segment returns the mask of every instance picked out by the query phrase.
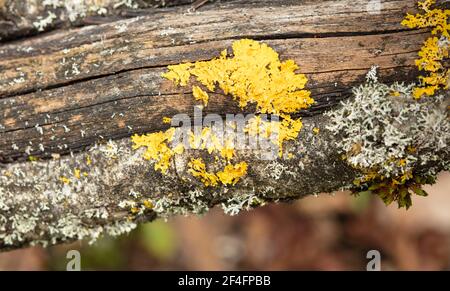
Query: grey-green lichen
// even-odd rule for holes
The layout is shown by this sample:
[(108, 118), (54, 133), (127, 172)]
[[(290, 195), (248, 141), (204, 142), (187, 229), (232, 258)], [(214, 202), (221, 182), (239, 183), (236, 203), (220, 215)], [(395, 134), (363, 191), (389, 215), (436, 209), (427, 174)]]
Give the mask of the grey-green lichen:
[(112, 146), (113, 142), (95, 147), (87, 154), (83, 154), (82, 161), (75, 164), (67, 159), (57, 159), (50, 161), (51, 167), (43, 162), (29, 162), (34, 172), (29, 173), (22, 170), (21, 164), (9, 165), (0, 171), (0, 248), (7, 248), (11, 246), (40, 244), (45, 246), (67, 241), (86, 239), (93, 243), (102, 233), (113, 235), (125, 233), (136, 227), (136, 224), (125, 215), (117, 216), (117, 213), (112, 214), (108, 199), (102, 195), (102, 190), (106, 187), (105, 183), (116, 175), (120, 175), (122, 171), (113, 167), (107, 171), (94, 163), (99, 159), (105, 158), (115, 163), (117, 148)]
[(52, 21), (58, 17), (51, 10), (57, 11), (61, 10), (69, 20), (70, 22), (74, 22), (79, 19), (93, 14), (104, 15), (108, 13), (108, 10), (120, 8), (130, 8), (135, 9), (139, 7), (135, 0), (42, 0), (42, 6), (48, 9), (48, 17), (39, 16), (37, 21), (34, 24), (39, 31), (43, 31), (47, 25), (51, 25)]
[[(215, 205), (220, 205), (226, 214), (235, 215), (242, 211), (263, 205), (267, 202), (293, 199), (299, 196), (339, 187), (342, 183), (340, 179), (326, 178), (326, 175), (333, 175), (333, 167), (324, 163), (329, 157), (327, 142), (321, 140), (309, 130), (305, 130), (300, 142), (285, 149), (294, 154), (290, 160), (281, 159), (274, 161), (255, 161), (252, 172), (242, 180), (238, 187), (223, 187), (210, 189), (192, 178), (187, 169), (187, 164), (191, 157), (199, 154), (194, 150), (178, 157), (170, 167), (167, 175), (162, 175), (149, 166), (149, 162), (141, 158), (143, 149), (132, 150), (129, 139), (103, 142), (81, 152), (66, 156), (54, 155), (52, 160), (38, 160), (3, 165), (0, 169), (0, 249), (4, 249), (37, 244), (45, 246), (82, 239), (93, 242), (103, 234), (116, 235), (128, 232), (135, 227), (137, 223), (152, 220), (159, 217), (166, 219), (176, 215), (204, 214)], [(317, 180), (315, 173), (301, 174), (303, 164), (312, 169), (321, 167), (325, 174), (319, 183), (310, 183)], [(257, 159), (260, 154), (244, 150), (235, 153), (248, 160)], [(310, 129), (315, 125), (305, 122), (305, 128)], [(282, 179), (283, 183), (276, 182)]]
[(411, 194), (427, 195), (421, 188), (422, 184), (433, 182), (439, 169), (449, 169), (449, 157), (450, 125), (447, 106), (449, 99), (448, 92), (432, 97), (415, 100), (413, 96), (414, 84), (409, 85), (398, 83), (388, 85), (379, 83), (374, 66), (367, 75), (367, 82), (353, 89), (354, 98), (343, 102), (341, 108), (330, 112), (331, 122), (327, 129), (340, 136), (336, 141), (336, 146), (344, 155), (344, 159), (353, 167), (361, 171), (361, 176), (354, 181), (354, 191), (370, 191), (376, 193), (388, 204), (394, 201), (398, 202), (399, 206), (408, 208), (411, 204)]
[(225, 214), (232, 216), (239, 214), (243, 210), (250, 210), (255, 207), (262, 206), (266, 204), (266, 202), (263, 198), (259, 197), (253, 193), (248, 194), (243, 194), (231, 197), (225, 202), (221, 205), (223, 210)]
[(142, 151), (132, 151), (128, 139), (119, 142), (111, 141), (96, 145), (84, 152), (64, 157), (55, 156), (54, 160), (42, 161), (35, 161), (6, 165), (0, 169), (0, 249), (39, 244), (44, 246), (84, 239), (92, 243), (105, 234), (114, 236), (129, 232), (136, 227), (137, 222), (152, 220), (158, 217), (168, 218), (174, 215), (205, 214), (213, 205), (222, 203), (226, 213), (235, 214), (244, 209), (248, 209), (262, 203), (263, 198), (254, 199), (253, 195), (228, 195), (226, 188), (213, 192), (208, 192), (200, 185), (192, 185), (191, 181), (184, 182), (180, 177), (183, 168), (173, 169), (167, 176), (160, 177), (158, 173), (148, 168), (148, 162), (141, 159)]
[[(52, 155), (53, 160), (40, 160), (2, 165), (0, 169), (0, 249), (15, 248), (33, 244), (49, 245), (81, 239), (93, 242), (103, 234), (117, 235), (131, 231), (138, 223), (160, 218), (166, 219), (176, 215), (203, 214), (216, 205), (220, 205), (226, 214), (235, 215), (244, 210), (249, 210), (269, 202), (292, 200), (311, 194), (333, 191), (350, 185), (358, 173), (362, 179), (375, 170), (394, 178), (412, 168), (413, 179), (406, 180), (409, 187), (416, 178), (425, 179), (418, 184), (425, 182), (427, 175), (433, 175), (444, 167), (448, 169), (448, 119), (444, 118), (446, 108), (442, 106), (447, 96), (411, 102), (407, 97), (410, 93), (410, 86), (398, 84), (384, 85), (372, 79), (367, 84), (355, 89), (355, 99), (346, 102), (329, 117), (319, 115), (304, 119), (304, 128), (295, 142), (286, 146), (287, 157), (268, 161), (260, 160), (261, 153), (246, 149), (236, 151), (238, 157), (249, 161), (253, 165), (251, 170), (237, 186), (211, 188), (199, 183), (188, 171), (187, 164), (192, 157), (209, 158), (194, 150), (187, 151), (173, 160), (165, 176), (155, 171), (148, 161), (141, 158), (144, 149), (132, 150), (131, 143), (128, 138), (116, 141), (103, 142), (82, 152), (67, 156)], [(387, 168), (379, 169), (388, 154), (401, 160), (401, 167), (389, 161)], [(371, 186), (362, 181), (359, 187), (354, 186), (359, 192)], [(336, 144), (339, 150), (349, 159), (342, 160), (336, 150)], [(313, 131), (319, 127), (324, 130)], [(370, 137), (369, 132), (377, 136)], [(330, 130), (325, 130), (327, 123)]]

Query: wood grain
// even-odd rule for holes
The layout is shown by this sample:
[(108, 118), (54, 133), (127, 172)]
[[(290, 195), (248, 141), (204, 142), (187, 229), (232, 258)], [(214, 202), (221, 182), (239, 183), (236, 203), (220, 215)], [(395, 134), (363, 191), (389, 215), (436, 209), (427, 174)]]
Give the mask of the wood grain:
[[(211, 59), (237, 39), (252, 38), (266, 42), (278, 52), (281, 59), (294, 59), (309, 79), (308, 87), (312, 92), (316, 103), (310, 110), (300, 113), (305, 116), (313, 115), (336, 104), (340, 100), (349, 96), (351, 87), (362, 80), (368, 69), (375, 64), (379, 66), (384, 81), (412, 81), (417, 74), (413, 62), (422, 43), (428, 35), (425, 31), (407, 31), (399, 24), (404, 15), (414, 5), (413, 1), (401, 0), (384, 1), (379, 14), (367, 14), (367, 0), (329, 0), (322, 1), (234, 1), (203, 6), (200, 11), (187, 13), (179, 8), (164, 9), (157, 13), (106, 24), (63, 31), (6, 44), (0, 47), (0, 163), (23, 159), (29, 156), (48, 157), (52, 153), (64, 154), (82, 149), (98, 141), (126, 137), (132, 134), (163, 129), (162, 117), (182, 113), (192, 113), (195, 102), (188, 88), (181, 88), (162, 78), (161, 74), (169, 64)], [(241, 112), (230, 98), (217, 91), (205, 111), (222, 114)]]

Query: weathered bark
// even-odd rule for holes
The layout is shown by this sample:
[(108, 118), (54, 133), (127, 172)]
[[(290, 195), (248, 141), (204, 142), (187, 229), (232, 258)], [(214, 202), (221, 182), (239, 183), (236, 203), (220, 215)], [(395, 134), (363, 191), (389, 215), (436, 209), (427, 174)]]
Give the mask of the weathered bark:
[[(251, 1), (239, 1), (212, 7), (206, 6), (196, 13), (181, 14), (173, 11), (107, 24), (60, 32), (40, 38), (7, 44), (0, 48), (0, 113), (3, 117), (1, 123), (0, 162), (11, 162), (31, 155), (41, 157), (55, 152), (64, 154), (82, 149), (102, 137), (106, 139), (125, 137), (132, 133), (159, 130), (164, 126), (155, 120), (178, 113), (191, 112), (195, 102), (186, 88), (177, 87), (160, 76), (165, 66), (182, 62), (210, 59), (216, 56), (234, 40), (246, 37), (263, 40), (276, 49), (284, 59), (293, 58), (300, 66), (300, 72), (308, 75), (308, 87), (312, 92), (317, 104), (303, 114), (314, 114), (349, 96), (349, 88), (360, 82), (371, 65), (379, 65), (383, 80), (412, 81), (417, 73), (413, 61), (427, 33), (419, 31), (407, 31), (399, 24), (405, 12), (413, 5), (412, 1), (386, 1), (380, 14), (367, 16), (366, 8), (368, 1), (352, 1), (351, 5), (342, 1), (326, 1), (289, 2), (288, 7), (279, 1), (255, 4)], [(214, 95), (205, 113), (216, 112), (236, 113), (240, 111), (231, 99), (218, 93)], [(36, 123), (43, 128), (43, 135), (35, 130)], [(39, 143), (46, 149), (45, 153), (36, 149)], [(25, 152), (31, 142), (35, 145)], [(69, 128), (71, 132), (65, 132), (63, 126)], [(12, 149), (15, 144), (20, 150)]]
[[(55, 5), (50, 1), (44, 6), (44, 0), (0, 0), (0, 42), (35, 35), (39, 33), (46, 32), (59, 28), (67, 28), (73, 26), (81, 26), (105, 23), (133, 17), (139, 15), (157, 13), (159, 9), (154, 8), (170, 7), (189, 4), (195, 2), (192, 0), (135, 0), (131, 1), (111, 0), (54, 0)], [(41, 19), (45, 19), (53, 14), (53, 19), (47, 24), (41, 27), (37, 24)], [(63, 4), (66, 2), (70, 4)]]
[[(51, 244), (87, 237), (96, 237), (102, 230), (114, 234), (127, 230), (133, 222), (127, 222), (129, 211), (118, 206), (125, 200), (149, 200), (180, 199), (180, 205), (162, 206), (163, 202), (152, 210), (147, 209), (131, 219), (142, 222), (174, 213), (200, 212), (221, 203), (231, 206), (234, 197), (240, 197), (241, 201), (255, 197), (261, 202), (292, 200), (311, 194), (333, 191), (348, 186), (356, 176), (356, 171), (347, 165), (333, 145), (340, 138), (325, 129), (329, 121), (322, 113), (351, 95), (351, 88), (362, 81), (372, 65), (380, 66), (380, 80), (412, 82), (418, 74), (413, 62), (422, 43), (429, 34), (425, 31), (410, 31), (399, 25), (406, 11), (413, 10), (414, 0), (386, 0), (378, 13), (368, 13), (368, 0), (329, 0), (325, 1), (227, 1), (204, 6), (200, 11), (193, 12), (172, 8), (143, 16), (97, 25), (58, 31), (38, 37), (6, 43), (0, 47), (0, 117), (0, 197), (0, 212), (6, 220), (15, 222), (15, 226), (5, 222), (0, 249), (18, 248), (33, 243)], [(242, 37), (265, 41), (279, 53), (281, 59), (294, 59), (309, 79), (308, 87), (317, 103), (302, 113), (304, 126), (297, 141), (287, 145), (287, 150), (300, 154), (289, 160), (260, 161), (258, 151), (240, 151), (237, 158), (249, 161), (249, 174), (234, 187), (204, 188), (186, 172), (187, 159), (203, 154), (191, 150), (177, 157), (168, 175), (162, 175), (140, 157), (141, 151), (132, 151), (128, 136), (134, 133), (152, 132), (168, 128), (161, 121), (163, 117), (183, 113), (191, 114), (196, 103), (188, 89), (176, 86), (160, 76), (167, 65), (214, 58), (233, 41)], [(210, 95), (210, 102), (204, 113), (242, 113), (230, 97), (218, 92)], [(70, 175), (75, 168), (87, 172), (87, 177), (68, 186), (60, 181), (60, 177)], [(96, 143), (103, 144), (110, 139), (116, 141), (90, 150)], [(30, 155), (41, 160), (36, 162), (24, 162)], [(319, 135), (313, 134), (312, 127), (323, 129)], [(62, 155), (62, 159), (48, 159), (56, 153)], [(88, 154), (93, 164), (86, 164)]]

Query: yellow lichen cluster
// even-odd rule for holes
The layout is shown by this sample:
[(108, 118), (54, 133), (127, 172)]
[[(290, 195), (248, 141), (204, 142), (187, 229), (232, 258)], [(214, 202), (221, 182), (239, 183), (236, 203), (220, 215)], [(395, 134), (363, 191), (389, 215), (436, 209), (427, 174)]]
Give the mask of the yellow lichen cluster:
[(62, 176), (58, 179), (64, 184), (70, 184), (71, 182), (72, 181), (68, 178), (64, 176)]
[(233, 164), (229, 164), (221, 171), (217, 173), (217, 175), (220, 181), (225, 185), (234, 185), (239, 181), (240, 177), (241, 177), (247, 174), (247, 170), (248, 166), (246, 162), (239, 162), (241, 163)]
[[(83, 177), (88, 177), (89, 173), (78, 168), (74, 168), (73, 171), (73, 175), (74, 179), (80, 179)], [(72, 179), (68, 177), (64, 176), (60, 176), (58, 180), (64, 184), (68, 185), (72, 183)], [(87, 158), (87, 165), (89, 166), (91, 162), (91, 161), (88, 155)]]
[[(195, 177), (200, 179), (205, 186), (218, 186), (220, 181), (224, 185), (233, 185), (237, 183), (241, 177), (245, 176), (247, 171), (247, 164), (243, 162), (235, 164), (231, 164), (234, 154), (234, 145), (228, 140), (223, 143), (219, 141), (218, 137), (212, 133), (210, 128), (204, 127), (200, 134), (189, 133), (189, 137), (188, 141), (190, 148), (205, 150), (210, 154), (216, 153), (228, 163), (223, 170), (216, 173), (212, 172), (207, 172), (206, 167), (201, 158), (197, 159), (192, 159), (188, 164), (189, 172)], [(185, 149), (184, 144), (172, 144), (175, 132), (175, 128), (171, 128), (164, 132), (159, 132), (143, 135), (133, 135), (132, 138), (134, 150), (143, 147), (146, 149), (143, 155), (144, 159), (155, 161), (154, 168), (162, 173), (166, 173), (170, 165), (170, 161), (174, 155), (183, 153)]]
[(162, 131), (150, 134), (142, 135), (140, 136), (136, 134), (131, 137), (133, 143), (133, 149), (137, 149), (143, 147), (147, 148), (146, 149), (142, 157), (147, 160), (152, 160), (156, 162), (154, 168), (162, 173), (166, 173), (168, 169), (170, 164), (170, 160), (175, 153), (181, 153), (185, 149), (181, 146), (172, 149), (167, 142), (171, 142), (173, 138), (175, 132), (175, 128), (171, 128), (164, 132)]
[(163, 120), (162, 120), (164, 124), (170, 124), (172, 120), (170, 117), (163, 117)]
[(239, 181), (242, 176), (246, 175), (248, 166), (246, 162), (242, 162), (235, 164), (228, 164), (223, 170), (216, 173), (207, 172), (205, 162), (200, 158), (196, 159), (192, 158), (188, 164), (189, 168), (189, 172), (195, 177), (200, 179), (205, 186), (217, 186), (219, 182), (225, 185), (235, 185)]
[(200, 179), (202, 183), (206, 186), (217, 186), (218, 182), (218, 177), (213, 173), (211, 173), (206, 170), (206, 166), (203, 160), (204, 159), (199, 158), (197, 159), (191, 159), (188, 165), (189, 169), (189, 172), (195, 177)]
[[(226, 94), (230, 95), (239, 102), (239, 106), (243, 108), (252, 103), (256, 104), (257, 110), (261, 113), (278, 115), (284, 120), (276, 125), (279, 130), (277, 143), (280, 149), (280, 156), (282, 152), (283, 141), (296, 138), (302, 126), (301, 120), (292, 118), (290, 114), (309, 107), (314, 101), (310, 96), (310, 92), (304, 89), (307, 82), (306, 76), (295, 72), (298, 68), (297, 64), (292, 60), (281, 62), (277, 52), (265, 44), (249, 39), (245, 39), (233, 42), (233, 57), (227, 58), (227, 50), (222, 51), (220, 57), (212, 60), (168, 66), (169, 71), (162, 76), (185, 87), (192, 76), (213, 93), (217, 86)], [(202, 100), (206, 106), (209, 95), (198, 86), (192, 86), (193, 94), (197, 100)]]
[(209, 95), (199, 87), (198, 86), (194, 86), (192, 87), (193, 93), (193, 95), (196, 100), (203, 101), (205, 107), (206, 106), (207, 106), (209, 99)]
[[(208, 106), (209, 96), (206, 90), (214, 92), (218, 88), (238, 102), (241, 109), (252, 103), (256, 105), (257, 113), (264, 114), (273, 114), (281, 117), (281, 121), (266, 121), (257, 116), (251, 119), (244, 130), (251, 135), (258, 135), (269, 139), (272, 134), (277, 133), (277, 140), (270, 139), (278, 146), (281, 157), (283, 141), (296, 139), (302, 126), (300, 118), (292, 118), (292, 114), (309, 107), (314, 101), (310, 96), (310, 91), (304, 90), (307, 80), (305, 75), (295, 73), (299, 66), (292, 60), (281, 62), (277, 53), (267, 45), (253, 40), (245, 39), (233, 42), (233, 57), (227, 57), (227, 50), (222, 51), (219, 57), (211, 60), (168, 66), (168, 71), (162, 76), (182, 86), (187, 86), (192, 75), (205, 89), (196, 85), (192, 85), (192, 93), (195, 99), (201, 101), (204, 106)], [(200, 134), (190, 133), (188, 142), (191, 148), (207, 150), (209, 154), (215, 154), (216, 159), (220, 158), (227, 164), (222, 170), (215, 173), (207, 171), (207, 167), (202, 159), (191, 159), (188, 165), (190, 174), (202, 181), (205, 186), (218, 186), (219, 182), (225, 185), (235, 185), (247, 172), (247, 163), (243, 162), (232, 164), (232, 160), (235, 156), (233, 140), (227, 139), (220, 139), (212, 132), (211, 128), (206, 127), (202, 129)], [(167, 131), (132, 137), (134, 148), (147, 147), (143, 158), (155, 161), (155, 169), (165, 173), (169, 166), (169, 162), (173, 155), (185, 149), (182, 145), (178, 145), (178, 152), (169, 145), (172, 141), (175, 129), (171, 128)], [(164, 118), (164, 123), (170, 123), (170, 118)]]
[(229, 161), (233, 158), (235, 150), (232, 140), (228, 139), (223, 141), (208, 127), (204, 127), (200, 134), (195, 134), (191, 131), (189, 134), (189, 138), (188, 142), (191, 149), (199, 149), (206, 150), (210, 154), (217, 152), (221, 157), (227, 161)]
[(416, 60), (416, 64), (420, 71), (425, 71), (428, 75), (419, 77), (420, 85), (414, 89), (414, 97), (419, 98), (424, 95), (433, 96), (438, 89), (448, 89), (450, 76), (450, 71), (443, 66), (443, 61), (449, 57), (450, 41), (450, 37), (449, 33), (450, 25), (447, 20), (450, 16), (450, 10), (436, 9), (430, 8), (435, 4), (436, 0), (425, 0), (419, 3), (419, 8), (424, 11), (424, 14), (418, 14), (414, 15), (408, 14), (402, 22), (402, 25), (412, 28), (432, 28), (431, 32), (433, 36), (427, 39), (419, 53), (420, 58)]
[[(285, 141), (294, 140), (297, 138), (300, 131), (302, 127), (302, 123), (300, 118), (296, 119), (291, 118), (288, 114), (280, 121), (272, 121), (263, 120), (260, 116), (256, 116), (249, 120), (248, 124), (244, 130), (252, 136), (259, 136), (269, 140), (279, 147), (278, 153), (281, 158), (283, 151), (283, 144)], [(271, 138), (275, 136), (277, 138)]]

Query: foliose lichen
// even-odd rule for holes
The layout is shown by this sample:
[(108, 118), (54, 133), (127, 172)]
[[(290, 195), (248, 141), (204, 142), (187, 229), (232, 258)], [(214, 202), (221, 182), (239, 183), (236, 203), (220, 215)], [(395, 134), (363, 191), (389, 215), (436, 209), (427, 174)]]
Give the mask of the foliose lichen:
[(444, 64), (445, 59), (448, 59), (450, 47), (450, 36), (449, 32), (450, 26), (448, 19), (450, 16), (450, 10), (446, 10), (432, 7), (436, 4), (436, 0), (426, 0), (417, 3), (419, 7), (424, 13), (414, 15), (408, 14), (402, 22), (402, 25), (412, 28), (431, 28), (431, 34), (433, 35), (426, 40), (418, 54), (420, 58), (415, 61), (416, 65), (420, 71), (424, 71), (427, 75), (419, 77), (419, 85), (413, 89), (413, 97), (418, 98), (424, 95), (431, 96), (435, 94), (440, 89), (448, 89), (450, 85), (450, 72)]
[(450, 139), (450, 125), (447, 108), (442, 106), (444, 100), (449, 95), (438, 95), (433, 98), (414, 100), (414, 84), (408, 85), (397, 83), (390, 85), (380, 83), (376, 77), (376, 66), (367, 74), (367, 82), (353, 89), (354, 98), (343, 102), (340, 109), (328, 112), (332, 123), (326, 128), (341, 138), (335, 143), (343, 154), (343, 158), (353, 167), (361, 171), (361, 176), (354, 180), (353, 192), (360, 192), (369, 191), (381, 197), (386, 204), (396, 201), (399, 207), (409, 208), (412, 203), (410, 194), (427, 195), (420, 187), (424, 184), (434, 183), (438, 169), (449, 169), (449, 158), (450, 150), (448, 146)]
[(108, 202), (100, 193), (104, 190), (105, 182), (111, 181), (115, 175), (120, 175), (120, 169), (108, 171), (103, 165), (94, 165), (98, 159), (105, 159), (113, 164), (120, 162), (116, 153), (120, 152), (126, 155), (128, 153), (114, 142), (110, 141), (106, 144), (93, 147), (88, 154), (84, 153), (77, 161), (70, 161), (68, 156), (61, 163), (59, 157), (50, 162), (52, 167), (47, 168), (46, 162), (34, 161), (26, 162), (33, 167), (33, 173), (25, 173), (21, 168), (21, 164), (14, 164), (0, 170), (0, 248), (5, 248), (21, 245), (41, 245), (45, 246), (63, 242), (86, 239), (91, 243), (95, 242), (101, 235), (108, 234), (114, 236), (128, 232), (136, 227), (136, 223), (126, 215), (117, 218), (112, 214), (113, 208), (106, 204)]
[[(302, 126), (301, 118), (292, 118), (292, 114), (309, 107), (314, 101), (310, 96), (310, 92), (304, 89), (307, 79), (305, 75), (296, 73), (298, 67), (293, 60), (280, 61), (278, 54), (266, 44), (247, 39), (243, 39), (232, 43), (233, 55), (229, 58), (227, 50), (222, 51), (219, 57), (208, 61), (202, 61), (168, 66), (168, 70), (162, 76), (182, 86), (187, 86), (193, 76), (204, 88), (193, 84), (192, 92), (195, 99), (201, 101), (206, 107), (210, 98), (206, 90), (213, 92), (218, 88), (238, 102), (240, 107), (244, 108), (250, 104), (256, 104), (256, 114), (272, 114), (282, 117), (281, 121), (266, 121), (258, 115), (250, 119), (245, 127), (245, 132), (252, 136), (262, 136), (278, 146), (280, 158), (283, 154), (283, 142), (296, 139)], [(202, 159), (192, 158), (188, 165), (190, 173), (208, 187), (215, 187), (219, 185), (235, 185), (247, 172), (248, 165), (246, 161), (231, 162), (235, 157), (235, 142), (234, 137), (227, 139), (219, 139), (211, 128), (204, 127), (199, 134), (190, 132), (189, 145), (191, 149), (200, 149), (207, 150), (209, 154), (219, 153), (215, 157), (226, 163), (223, 168), (216, 172), (210, 171)], [(147, 149), (143, 157), (155, 162), (155, 170), (160, 170), (163, 174), (168, 170), (170, 162), (174, 155), (183, 153), (186, 147), (182, 144), (171, 144), (176, 131), (173, 127), (166, 131), (143, 135), (133, 135), (132, 139), (135, 149), (142, 147)], [(165, 117), (162, 122), (168, 123), (171, 118)], [(269, 138), (274, 134), (278, 135), (276, 139)]]

